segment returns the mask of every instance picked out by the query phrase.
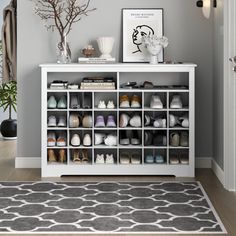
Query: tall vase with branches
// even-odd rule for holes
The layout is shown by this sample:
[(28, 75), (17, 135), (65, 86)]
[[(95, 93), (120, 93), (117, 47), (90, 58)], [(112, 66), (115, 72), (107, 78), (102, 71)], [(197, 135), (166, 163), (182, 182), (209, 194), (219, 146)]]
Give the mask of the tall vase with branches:
[(45, 27), (49, 30), (54, 31), (56, 28), (59, 34), (60, 40), (57, 46), (59, 53), (57, 63), (67, 63), (71, 62), (71, 51), (69, 45), (67, 41), (67, 37), (71, 31), (73, 24), (80, 21), (84, 16), (88, 16), (88, 14), (97, 9), (89, 7), (91, 0), (87, 0), (82, 2), (81, 4), (81, 0), (33, 0), (35, 3), (35, 12), (45, 23)]

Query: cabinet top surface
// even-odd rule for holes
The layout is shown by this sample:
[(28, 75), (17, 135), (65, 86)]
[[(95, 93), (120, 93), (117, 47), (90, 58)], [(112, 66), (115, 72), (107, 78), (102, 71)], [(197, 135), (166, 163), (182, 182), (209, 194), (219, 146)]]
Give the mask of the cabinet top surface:
[(192, 63), (184, 63), (170, 64), (166, 64), (160, 63), (156, 65), (152, 65), (147, 63), (122, 63), (102, 64), (80, 64), (76, 63), (66, 64), (60, 64), (51, 63), (47, 64), (42, 64), (38, 65), (42, 68), (55, 69), (63, 69), (66, 71), (71, 69), (75, 69), (86, 68), (91, 69), (95, 68), (100, 69), (113, 69), (118, 71), (124, 69), (131, 69), (135, 70), (137, 69), (152, 70), (178, 68), (184, 68), (197, 67), (197, 65)]

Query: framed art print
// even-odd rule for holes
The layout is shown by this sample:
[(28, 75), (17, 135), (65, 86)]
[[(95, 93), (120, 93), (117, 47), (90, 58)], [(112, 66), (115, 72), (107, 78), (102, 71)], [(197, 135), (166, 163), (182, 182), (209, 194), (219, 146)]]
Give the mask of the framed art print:
[[(146, 35), (155, 35), (159, 37), (163, 37), (163, 9), (123, 9), (123, 62), (149, 62), (149, 54), (144, 46), (142, 41), (142, 37)], [(163, 49), (159, 56), (158, 61), (163, 63)]]

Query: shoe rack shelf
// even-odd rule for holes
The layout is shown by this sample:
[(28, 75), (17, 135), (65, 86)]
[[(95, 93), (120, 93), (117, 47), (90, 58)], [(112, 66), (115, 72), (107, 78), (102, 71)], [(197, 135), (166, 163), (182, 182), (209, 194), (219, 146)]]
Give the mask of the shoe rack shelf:
[[(40, 65), (41, 69), (42, 113), (41, 131), (42, 135), (41, 144), (41, 152), (42, 158), (41, 173), (42, 177), (55, 177), (69, 175), (171, 175), (185, 177), (193, 177), (195, 173), (194, 119), (195, 73), (196, 64), (160, 64), (156, 65), (142, 64), (70, 64), (66, 65), (50, 64), (46, 64)], [(56, 80), (66, 80), (70, 83), (75, 83), (80, 84), (83, 77), (113, 77), (116, 83), (116, 89), (112, 90), (84, 90), (60, 89), (54, 90), (49, 88), (50, 83)], [(70, 128), (69, 121), (71, 113), (76, 113), (81, 115), (88, 114), (92, 116), (93, 123), (92, 127), (88, 128), (81, 127), (75, 128)], [(70, 108), (71, 94), (82, 95), (86, 93), (90, 95), (91, 105), (88, 109), (82, 107), (75, 109)], [(95, 145), (95, 133), (116, 133), (117, 146), (108, 146), (104, 144), (99, 145)], [(141, 118), (141, 127), (136, 127), (128, 126), (124, 128), (119, 127), (120, 117), (124, 112), (131, 117), (137, 113)], [(137, 94), (141, 100), (141, 107), (137, 108), (120, 108), (120, 96), (127, 95), (130, 97)], [(83, 135), (87, 133), (91, 136), (92, 142), (92, 146), (85, 146), (81, 145), (77, 147), (71, 146), (71, 135), (78, 132), (83, 143)], [(103, 115), (106, 117), (111, 114), (115, 117), (116, 127), (105, 127), (99, 128), (95, 126), (97, 115)], [(54, 146), (48, 147), (48, 132), (54, 132), (57, 136), (62, 132), (65, 136), (66, 145), (62, 147)], [(62, 109), (48, 109), (47, 102), (50, 95), (56, 96), (57, 101), (63, 94), (66, 98), (66, 108)], [(140, 145), (120, 145), (120, 140), (124, 130), (132, 138), (135, 129), (138, 133)], [(158, 87), (151, 89), (138, 88), (130, 89), (121, 88), (122, 83), (134, 81), (141, 85), (144, 81), (149, 81)], [(48, 117), (54, 114), (57, 118), (62, 115), (66, 117), (66, 123), (65, 127), (48, 127)], [(145, 119), (146, 115), (152, 117), (164, 117), (166, 121), (166, 126), (160, 127), (154, 127), (153, 125), (145, 126)], [(178, 117), (188, 114), (189, 123), (188, 127), (182, 127), (180, 123), (173, 127), (170, 126), (170, 115)], [(171, 142), (172, 133), (179, 135), (178, 139), (183, 132), (187, 133), (187, 145), (180, 145), (172, 146)], [(114, 158), (114, 164), (97, 164), (96, 161), (97, 154), (112, 154)], [(89, 159), (89, 163), (77, 163), (73, 162), (74, 149), (81, 155), (85, 152)], [(150, 108), (150, 101), (153, 95), (159, 95), (163, 104), (163, 109)], [(183, 107), (179, 109), (173, 109), (170, 105), (172, 99), (175, 94), (182, 96)], [(99, 109), (98, 104), (100, 100), (113, 100), (115, 107), (114, 109)], [(49, 162), (49, 151), (53, 151), (54, 155), (58, 158), (62, 149), (65, 157), (64, 162)], [(121, 159), (127, 155), (130, 161), (137, 154), (140, 158), (140, 164), (122, 164)], [(151, 133), (152, 139), (152, 144), (147, 146), (148, 136), (146, 133)], [(188, 159), (186, 164), (180, 163), (181, 155)], [(155, 161), (160, 155), (165, 161), (160, 164)], [(175, 164), (171, 161), (174, 156), (179, 162)], [(148, 158), (154, 159), (152, 164), (148, 163)], [(158, 143), (154, 145), (155, 136)], [(159, 146), (160, 138), (162, 143)]]

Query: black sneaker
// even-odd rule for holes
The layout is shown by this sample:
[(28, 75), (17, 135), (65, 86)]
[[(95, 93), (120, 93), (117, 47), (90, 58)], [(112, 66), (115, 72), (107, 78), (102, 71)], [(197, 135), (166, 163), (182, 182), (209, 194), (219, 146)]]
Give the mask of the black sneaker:
[(132, 133), (131, 144), (134, 145), (140, 145), (140, 139), (139, 134), (137, 130), (133, 130)]

